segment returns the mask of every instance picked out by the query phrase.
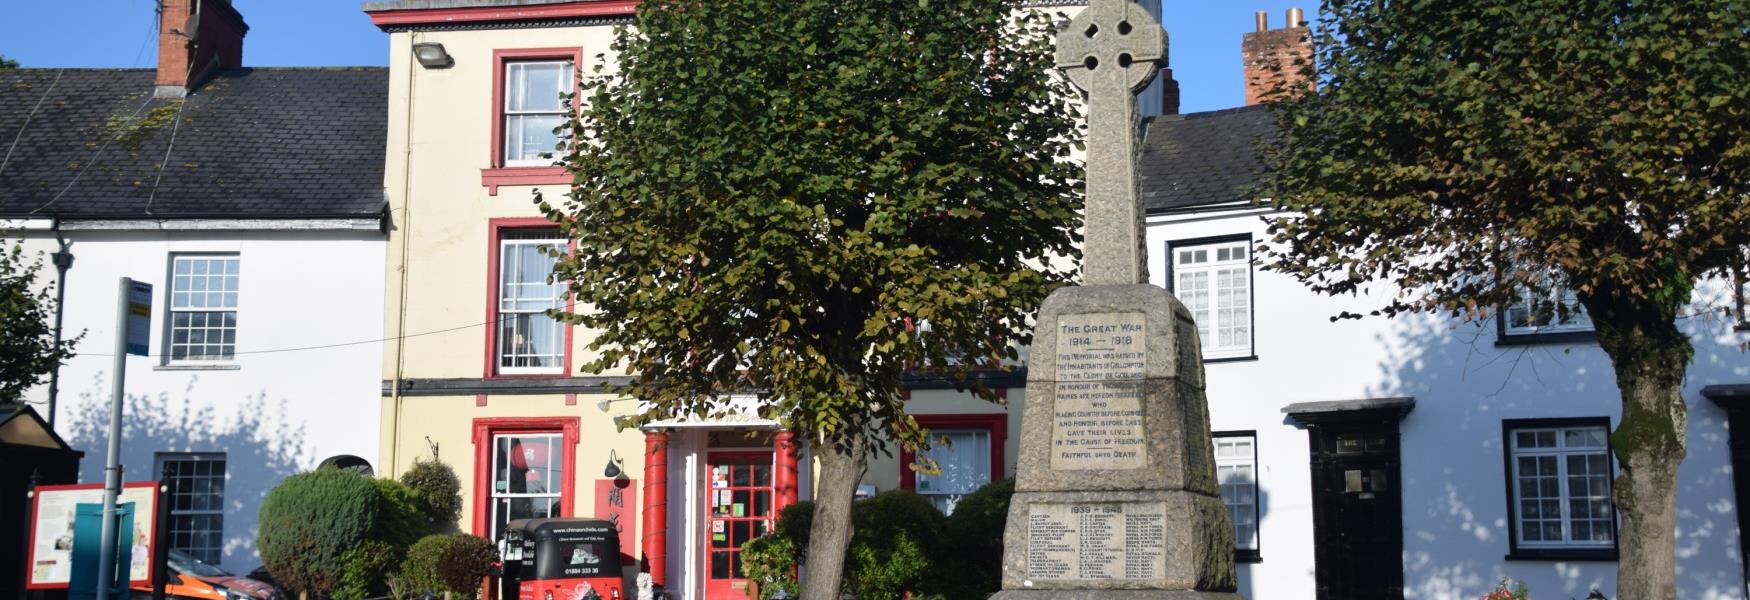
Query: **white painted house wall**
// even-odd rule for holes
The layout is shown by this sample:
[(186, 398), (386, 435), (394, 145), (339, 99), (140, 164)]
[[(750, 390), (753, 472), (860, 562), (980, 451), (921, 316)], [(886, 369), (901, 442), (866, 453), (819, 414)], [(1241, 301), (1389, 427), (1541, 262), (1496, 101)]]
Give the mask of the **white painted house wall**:
[[(84, 332), (75, 357), (63, 367), (55, 429), (70, 444), (86, 453), (81, 463), (81, 482), (102, 483), (105, 463), (118, 278), (125, 276), (153, 284), (152, 357), (129, 357), (122, 455), (125, 482), (156, 479), (155, 452), (223, 452), (226, 456), (223, 567), (244, 574), (260, 564), (254, 544), (260, 499), (285, 476), (310, 469), (329, 456), (351, 454), (376, 464), (380, 378), (385, 236), (374, 229), (311, 231), (66, 231), (76, 261), (67, 276), (65, 328), (68, 338)], [(166, 366), (163, 357), (170, 258), (175, 253), (235, 253), (240, 259), (236, 357), (222, 368), (181, 368)], [(39, 230), (25, 234), (28, 251), (43, 253), (45, 284), (53, 286), (54, 272), (45, 255), (54, 250), (53, 234)], [(47, 400), (46, 384), (27, 394), (32, 403)], [(280, 352), (271, 351), (318, 346), (332, 347)]]
[[(1428, 316), (1330, 321), (1339, 311), (1365, 312), (1378, 307), (1389, 290), (1380, 285), (1361, 298), (1331, 298), (1313, 293), (1287, 276), (1259, 270), (1254, 262), (1253, 304), (1256, 360), (1212, 363), (1205, 366), (1213, 430), (1257, 430), (1262, 562), (1239, 565), (1240, 591), (1247, 599), (1312, 599), (1315, 590), (1311, 480), (1307, 434), (1280, 411), (1295, 402), (1414, 396), (1416, 406), (1401, 423), (1405, 598), (1418, 599), (1475, 599), (1503, 576), (1526, 582), (1534, 599), (1585, 598), (1593, 587), (1613, 592), (1615, 562), (1506, 561), (1508, 532), (1501, 419), (1606, 416), (1616, 425), (1620, 402), (1610, 363), (1595, 343), (1497, 348), (1495, 323), (1468, 323)], [(1684, 391), (1689, 407), (1688, 455), (1680, 471), (1676, 562), (1679, 599), (1745, 599), (1724, 411), (1697, 392), (1706, 385), (1750, 382), (1750, 359), (1739, 349), (1747, 334), (1732, 332), (1732, 323), (1717, 312), (1684, 321), (1697, 351)], [(1168, 241), (1247, 233), (1257, 244), (1267, 240), (1259, 210), (1212, 210), (1149, 218), (1147, 228), (1150, 282), (1166, 285)], [(1707, 284), (1696, 291), (1696, 302), (1723, 303), (1724, 284)]]

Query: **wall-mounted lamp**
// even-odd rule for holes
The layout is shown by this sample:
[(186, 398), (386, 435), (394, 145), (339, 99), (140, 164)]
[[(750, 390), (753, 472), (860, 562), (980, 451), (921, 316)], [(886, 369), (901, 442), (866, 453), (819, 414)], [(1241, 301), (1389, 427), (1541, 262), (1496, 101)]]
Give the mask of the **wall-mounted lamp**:
[(416, 43), (412, 47), (416, 60), (423, 66), (427, 68), (447, 68), (454, 64), (453, 58), (447, 52), (441, 43), (426, 42), (424, 43)]
[(623, 473), (622, 465), (624, 460), (618, 459), (616, 451), (610, 450), (610, 456), (606, 467), (604, 470), (604, 477), (611, 479), (618, 479)]

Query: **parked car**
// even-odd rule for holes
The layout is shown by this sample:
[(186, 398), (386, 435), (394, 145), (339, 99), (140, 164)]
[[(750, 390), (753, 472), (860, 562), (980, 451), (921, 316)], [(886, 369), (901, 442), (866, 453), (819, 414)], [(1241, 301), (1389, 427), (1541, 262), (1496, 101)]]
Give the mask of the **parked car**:
[[(206, 563), (191, 555), (181, 551), (170, 550), (168, 562), (170, 573), (165, 590), (165, 597), (178, 599), (227, 600), (276, 600), (275, 588), (266, 583), (233, 574), (219, 567)], [(131, 596), (136, 600), (151, 598), (152, 590), (149, 585), (136, 585), (131, 587)]]

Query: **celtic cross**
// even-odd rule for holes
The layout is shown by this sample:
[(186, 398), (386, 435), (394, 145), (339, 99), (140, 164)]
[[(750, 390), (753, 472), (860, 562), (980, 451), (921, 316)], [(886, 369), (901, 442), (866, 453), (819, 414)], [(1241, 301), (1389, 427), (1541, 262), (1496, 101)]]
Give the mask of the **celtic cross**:
[(1057, 36), (1056, 63), (1073, 84), (1086, 93), (1088, 128), (1087, 142), (1083, 285), (1119, 285), (1146, 282), (1142, 211), (1137, 185), (1137, 126), (1136, 93), (1151, 82), (1166, 54), (1166, 34), (1150, 13), (1133, 0), (1090, 0), (1088, 6)]

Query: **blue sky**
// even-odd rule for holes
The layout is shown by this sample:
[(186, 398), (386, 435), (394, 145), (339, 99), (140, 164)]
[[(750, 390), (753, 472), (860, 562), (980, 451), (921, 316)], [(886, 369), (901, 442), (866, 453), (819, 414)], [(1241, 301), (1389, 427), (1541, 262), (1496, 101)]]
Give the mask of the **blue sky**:
[[(16, 2), (0, 22), (0, 55), (20, 61), (25, 67), (151, 67), (155, 65), (155, 2), (151, 0), (56, 0)], [(251, 66), (333, 66), (386, 64), (387, 37), (370, 24), (358, 0), (232, 0), (251, 27), (245, 42), (245, 62)], [(1272, 26), (1280, 27), (1287, 7), (1299, 6), (1314, 14), (1318, 2), (1311, 0), (1164, 0), (1165, 24), (1171, 38), (1171, 62), (1181, 86), (1183, 111), (1194, 112), (1239, 106), (1243, 97), (1239, 46), (1242, 34), (1251, 29), (1253, 11), (1269, 11)]]

